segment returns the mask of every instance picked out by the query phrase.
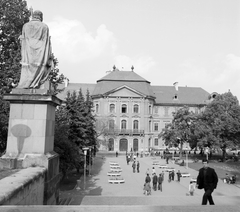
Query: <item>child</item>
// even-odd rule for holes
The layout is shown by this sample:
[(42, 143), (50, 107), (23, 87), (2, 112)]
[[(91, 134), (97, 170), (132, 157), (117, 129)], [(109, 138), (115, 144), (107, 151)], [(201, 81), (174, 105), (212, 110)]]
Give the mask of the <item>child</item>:
[(143, 191), (144, 189), (144, 194), (147, 195), (151, 195), (151, 187), (149, 182), (147, 182), (144, 184), (144, 188)]
[(190, 180), (189, 188), (189, 192), (190, 196), (194, 196), (195, 186), (195, 184), (191, 181)]

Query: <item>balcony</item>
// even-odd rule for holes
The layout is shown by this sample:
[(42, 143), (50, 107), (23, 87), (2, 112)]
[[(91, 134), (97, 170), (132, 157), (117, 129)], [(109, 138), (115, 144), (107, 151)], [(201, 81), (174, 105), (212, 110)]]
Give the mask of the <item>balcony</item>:
[(144, 134), (144, 130), (132, 129), (106, 129), (105, 132), (106, 135), (117, 135), (115, 136), (122, 135), (138, 135), (143, 136)]

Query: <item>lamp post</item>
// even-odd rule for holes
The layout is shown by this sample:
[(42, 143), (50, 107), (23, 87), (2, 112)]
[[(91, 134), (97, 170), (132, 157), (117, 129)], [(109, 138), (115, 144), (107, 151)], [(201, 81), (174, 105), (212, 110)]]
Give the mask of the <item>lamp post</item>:
[(86, 160), (87, 150), (90, 148), (86, 147), (84, 149), (83, 147), (84, 155), (84, 189), (85, 191), (86, 177)]
[(91, 155), (91, 146), (89, 149), (89, 176), (91, 176), (91, 163), (92, 165), (91, 160), (92, 160)]

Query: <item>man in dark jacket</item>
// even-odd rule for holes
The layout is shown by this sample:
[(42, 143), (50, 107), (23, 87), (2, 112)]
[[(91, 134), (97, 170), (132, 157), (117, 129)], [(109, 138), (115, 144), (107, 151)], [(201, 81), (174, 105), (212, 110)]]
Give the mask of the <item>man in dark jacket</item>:
[(214, 189), (216, 189), (218, 181), (218, 177), (214, 169), (209, 167), (208, 166), (208, 162), (207, 160), (203, 160), (203, 168), (200, 169), (199, 172), (197, 179), (197, 188), (199, 189), (203, 189), (204, 187), (205, 192), (202, 199), (202, 205), (206, 205), (208, 200), (210, 205), (214, 205), (214, 202), (211, 195)]
[(153, 182), (152, 180), (153, 186), (153, 190), (156, 191), (157, 189), (158, 178), (155, 172), (153, 175)]

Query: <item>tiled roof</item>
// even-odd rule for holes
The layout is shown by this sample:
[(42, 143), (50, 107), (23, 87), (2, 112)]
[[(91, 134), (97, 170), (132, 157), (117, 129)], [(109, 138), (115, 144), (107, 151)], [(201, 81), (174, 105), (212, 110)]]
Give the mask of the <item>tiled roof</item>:
[(105, 81), (135, 81), (148, 82), (149, 84), (149, 81), (148, 81), (137, 74), (133, 71), (120, 71), (117, 69), (113, 71), (112, 71), (108, 74), (96, 82)]
[[(58, 94), (57, 97), (61, 99), (61, 100), (65, 100), (67, 93), (69, 90), (71, 93), (75, 90), (77, 93), (81, 87), (82, 93), (84, 96), (84, 98), (87, 92), (88, 89), (91, 96), (91, 93), (92, 95), (94, 89), (96, 85), (96, 84), (80, 83), (69, 83), (67, 87), (64, 90), (64, 91)], [(64, 86), (63, 84), (60, 86)]]
[[(125, 86), (129, 87), (146, 96), (155, 98), (155, 103), (158, 104), (206, 104), (209, 96), (209, 93), (199, 87), (178, 87), (178, 92), (175, 88), (175, 86), (151, 86), (149, 81), (146, 80), (134, 72), (132, 71), (121, 71), (115, 70), (110, 73), (96, 82), (98, 84), (77, 83), (69, 83), (68, 87), (61, 93), (57, 95), (60, 99), (64, 100), (68, 91), (72, 92), (73, 90), (78, 91), (81, 87), (83, 95), (85, 95), (88, 89), (91, 95), (95, 96), (99, 95), (103, 95), (111, 91), (119, 88)], [(175, 95), (178, 98), (174, 98)]]
[(141, 93), (146, 96), (150, 96), (154, 97), (154, 93), (152, 91), (150, 84), (146, 82), (125, 81), (101, 81), (97, 83), (97, 84), (92, 95), (102, 95), (110, 91), (118, 88), (124, 86), (124, 85), (133, 89)]
[[(179, 104), (206, 104), (207, 98), (208, 100), (209, 93), (203, 89), (199, 87), (178, 87), (178, 91), (177, 92), (174, 86), (151, 86), (152, 89), (156, 98), (155, 101), (158, 104), (174, 104), (172, 103)], [(174, 99), (175, 94), (177, 97), (177, 99)]]

